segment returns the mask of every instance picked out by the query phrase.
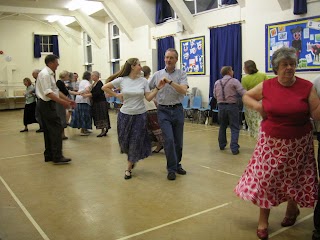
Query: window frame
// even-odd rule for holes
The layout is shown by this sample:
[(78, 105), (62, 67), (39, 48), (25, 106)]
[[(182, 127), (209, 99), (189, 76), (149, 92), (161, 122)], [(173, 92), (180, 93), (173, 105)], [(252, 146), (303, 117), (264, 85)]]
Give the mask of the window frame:
[[(121, 57), (120, 59), (121, 54), (120, 49), (120, 30), (117, 25), (113, 22), (109, 24), (109, 38), (110, 42), (109, 46), (110, 50), (110, 66), (111, 74), (113, 74), (119, 70), (120, 70), (120, 63)], [(118, 58), (115, 58), (115, 52), (118, 52)], [(118, 41), (117, 42), (116, 46), (114, 45), (114, 41)], [(115, 26), (117, 29), (117, 31), (115, 31)]]
[[(84, 62), (85, 70), (88, 71), (92, 71), (93, 60), (92, 47), (92, 40), (90, 36), (85, 32), (83, 32), (83, 37), (84, 55)], [(90, 51), (87, 50), (90, 49)]]

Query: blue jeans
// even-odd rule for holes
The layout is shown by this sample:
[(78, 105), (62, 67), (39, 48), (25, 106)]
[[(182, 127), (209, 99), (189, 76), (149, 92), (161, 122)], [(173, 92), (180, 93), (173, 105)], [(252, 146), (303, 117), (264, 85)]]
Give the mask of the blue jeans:
[(183, 139), (184, 120), (184, 116), (183, 107), (181, 106), (170, 107), (166, 107), (159, 105), (158, 108), (158, 118), (159, 124), (163, 134), (164, 140), (164, 148), (166, 156), (167, 162), (167, 168), (168, 172), (176, 172), (181, 166), (180, 162), (182, 157)]
[(219, 131), (219, 135), (218, 139), (219, 143), (219, 147), (222, 148), (226, 147), (227, 143), (226, 130), (229, 124), (231, 131), (231, 138), (230, 147), (232, 152), (236, 152), (239, 148), (240, 147), (238, 143), (240, 127), (239, 124), (239, 108), (237, 104), (226, 104), (228, 105), (219, 104), (219, 108), (218, 117), (220, 126)]

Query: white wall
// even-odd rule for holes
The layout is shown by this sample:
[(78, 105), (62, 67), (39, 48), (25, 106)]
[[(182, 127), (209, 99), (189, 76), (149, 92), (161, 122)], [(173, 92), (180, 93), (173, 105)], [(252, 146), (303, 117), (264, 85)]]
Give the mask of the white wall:
[[(297, 16), (293, 15), (293, 1), (291, 1), (291, 8), (283, 11), (280, 6), (278, 0), (245, 0), (245, 7), (242, 8), (238, 5), (218, 10), (214, 10), (194, 16), (194, 32), (191, 34), (186, 31), (181, 33), (177, 31), (177, 19), (151, 28), (146, 25), (134, 28), (133, 41), (129, 39), (121, 32), (121, 65), (130, 57), (137, 57), (145, 64), (150, 66), (154, 72), (156, 69), (156, 38), (168, 35), (174, 35), (176, 48), (180, 53), (180, 40), (192, 37), (201, 36), (205, 36), (206, 70), (206, 74), (198, 76), (188, 76), (190, 88), (194, 87), (198, 87), (202, 93), (203, 101), (206, 102), (209, 95), (210, 53), (209, 44), (210, 40), (209, 31), (210, 27), (232, 22), (243, 21), (242, 26), (243, 46), (242, 51), (243, 57), (243, 61), (250, 59), (256, 61), (259, 71), (265, 71), (265, 24), (315, 16), (319, 15), (320, 1), (316, 1), (308, 4), (308, 14), (301, 16)], [(0, 44), (1, 50), (6, 54), (12, 56), (12, 61), (7, 63), (4, 59), (5, 55), (0, 56), (0, 87), (4, 86), (3, 82), (6, 84), (23, 87), (22, 80), (25, 77), (31, 77), (31, 73), (34, 68), (44, 68), (44, 57), (37, 59), (33, 59), (33, 32), (44, 33), (48, 33), (57, 32), (54, 28), (41, 22), (25, 20), (7, 20), (5, 19), (0, 21), (0, 29), (1, 33)], [(67, 35), (59, 37), (60, 59), (60, 65), (58, 69), (58, 73), (63, 70), (77, 71), (81, 77), (84, 70), (84, 55), (82, 41), (82, 30), (78, 29), (73, 29), (76, 30), (76, 37), (80, 38), (81, 45)], [(93, 45), (93, 56), (94, 62), (93, 69), (101, 72), (103, 80), (110, 75), (109, 36), (109, 31), (108, 26), (110, 18), (102, 19), (95, 19), (94, 26), (98, 27), (105, 37), (101, 39), (102, 48)], [(310, 80), (314, 78), (320, 72), (299, 72), (297, 75)], [(134, 18), (129, 19), (133, 23), (135, 21), (139, 22), (138, 16), (134, 14)], [(137, 11), (141, 11), (141, 7), (137, 7)], [(135, 12), (134, 5), (131, 12)], [(148, 5), (148, 11), (150, 11), (150, 5)], [(140, 3), (145, 0), (139, 0)]]
[[(189, 34), (188, 32), (180, 33), (176, 33), (176, 25), (175, 21), (163, 24), (152, 29), (152, 36), (163, 36), (175, 34), (175, 44), (178, 51), (180, 51), (179, 48), (180, 40), (197, 36), (205, 36), (206, 68), (206, 75), (198, 76), (189, 76), (188, 78), (190, 89), (193, 87), (198, 87), (201, 91), (204, 103), (208, 101), (209, 91), (210, 58), (209, 56), (210, 52), (209, 45), (210, 40), (209, 31), (209, 27), (239, 21), (244, 21), (242, 24), (242, 52), (243, 62), (249, 59), (251, 59), (255, 61), (259, 70), (264, 73), (265, 69), (265, 24), (291, 20), (319, 15), (320, 1), (308, 3), (308, 13), (301, 16), (297, 16), (293, 14), (293, 1), (291, 1), (291, 8), (283, 11), (278, 1), (279, 0), (270, 0), (266, 1), (260, 0), (245, 0), (245, 7), (242, 8), (238, 5), (219, 10), (214, 10), (206, 13), (200, 14), (194, 17), (194, 34)], [(317, 75), (320, 74), (319, 72), (298, 72), (297, 75), (306, 79), (311, 80)]]

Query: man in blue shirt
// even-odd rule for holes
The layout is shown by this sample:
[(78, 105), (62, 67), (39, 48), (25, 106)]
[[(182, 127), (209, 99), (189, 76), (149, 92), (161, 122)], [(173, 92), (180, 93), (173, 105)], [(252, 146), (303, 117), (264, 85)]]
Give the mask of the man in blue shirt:
[(165, 68), (156, 72), (152, 77), (149, 83), (150, 89), (152, 89), (156, 87), (159, 81), (164, 80), (166, 84), (158, 93), (156, 98), (158, 105), (158, 119), (165, 141), (164, 146), (167, 162), (167, 169), (168, 173), (167, 178), (169, 180), (176, 180), (176, 173), (185, 176), (186, 172), (182, 167), (181, 163), (183, 143), (184, 115), (182, 104), (183, 99), (187, 91), (188, 87), (187, 75), (184, 71), (174, 68), (178, 60), (178, 54), (176, 50), (172, 48), (168, 48), (165, 54)]

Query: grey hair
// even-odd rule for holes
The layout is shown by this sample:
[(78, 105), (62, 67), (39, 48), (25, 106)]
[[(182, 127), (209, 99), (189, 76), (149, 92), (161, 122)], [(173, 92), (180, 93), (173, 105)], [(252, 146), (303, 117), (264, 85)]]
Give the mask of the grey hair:
[(230, 66), (223, 66), (221, 69), (220, 73), (223, 77), (229, 73), (231, 70), (232, 72), (232, 67)]
[(279, 65), (280, 61), (285, 60), (294, 60), (296, 63), (297, 59), (296, 55), (296, 51), (294, 48), (290, 47), (291, 48), (285, 47), (283, 47), (277, 50), (273, 53), (271, 62), (273, 71), (276, 75), (277, 74), (279, 67)]
[(94, 71), (90, 74), (93, 75), (95, 75), (100, 78), (100, 73), (98, 71)]

